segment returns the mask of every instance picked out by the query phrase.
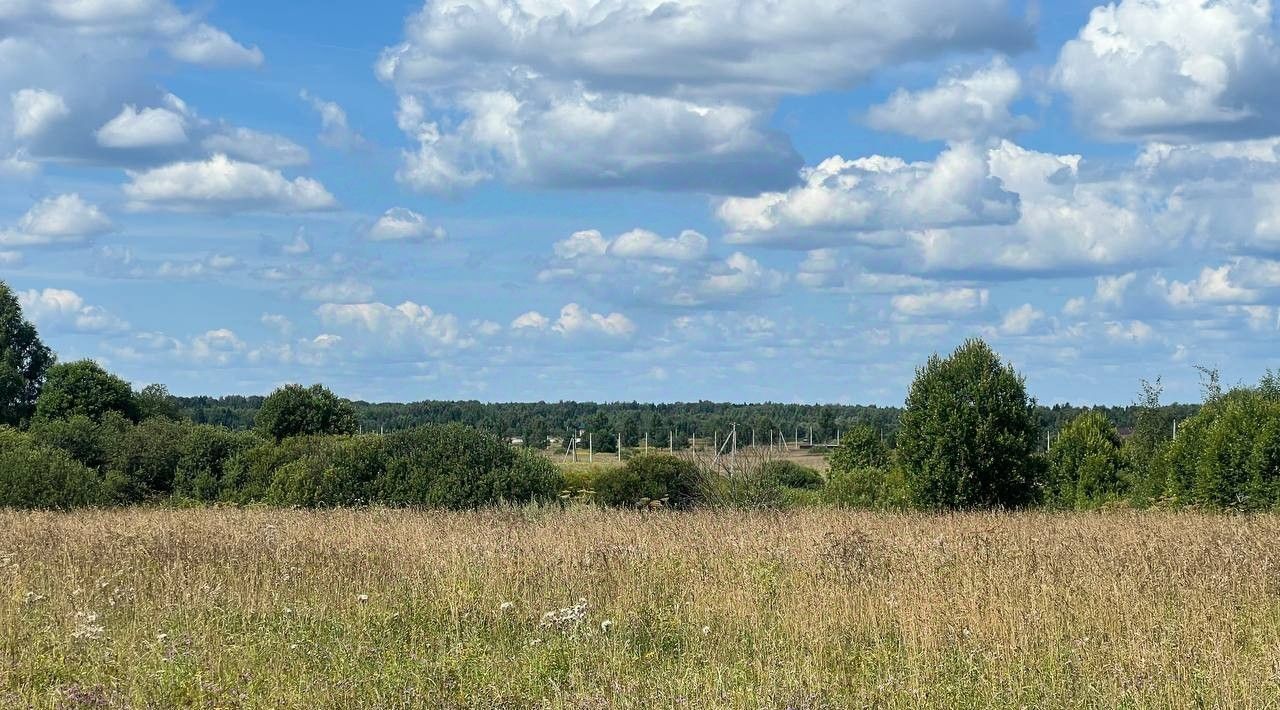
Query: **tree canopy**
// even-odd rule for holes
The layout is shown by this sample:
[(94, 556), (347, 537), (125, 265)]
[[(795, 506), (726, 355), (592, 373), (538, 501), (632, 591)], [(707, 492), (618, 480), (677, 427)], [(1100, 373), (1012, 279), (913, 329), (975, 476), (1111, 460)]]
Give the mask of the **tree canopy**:
[(47, 371), (56, 361), (52, 351), (42, 343), (34, 326), (24, 318), (18, 300), (8, 285), (0, 280), (0, 425), (24, 426), (34, 414), (37, 399)]

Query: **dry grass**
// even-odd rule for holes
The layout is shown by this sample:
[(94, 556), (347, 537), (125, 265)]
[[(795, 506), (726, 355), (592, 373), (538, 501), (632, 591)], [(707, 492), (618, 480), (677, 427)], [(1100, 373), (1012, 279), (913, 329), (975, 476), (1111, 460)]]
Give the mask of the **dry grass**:
[(1174, 514), (921, 516), (809, 510), (783, 513), (633, 513), (579, 509), (458, 513), (393, 511), (135, 510), (57, 514), (0, 512), (0, 707), (551, 707), (555, 708), (670, 707), (1272, 707), (1280, 690), (1280, 518)]

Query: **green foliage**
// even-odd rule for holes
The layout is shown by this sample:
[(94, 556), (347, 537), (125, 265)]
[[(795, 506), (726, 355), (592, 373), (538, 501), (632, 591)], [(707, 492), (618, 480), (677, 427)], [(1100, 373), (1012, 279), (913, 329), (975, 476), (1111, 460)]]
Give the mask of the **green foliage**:
[(672, 507), (686, 507), (696, 504), (700, 496), (699, 487), (702, 477), (698, 467), (694, 462), (667, 454), (657, 453), (648, 453), (631, 458), (622, 466), (603, 470), (595, 479), (595, 500), (603, 505), (629, 507), (649, 505), (659, 501), (664, 505)]
[(175, 474), (182, 456), (190, 425), (166, 419), (149, 419), (137, 425), (125, 428), (115, 439), (111, 446), (105, 481), (108, 496), (115, 502), (130, 503), (167, 496), (172, 493)]
[(307, 388), (294, 384), (277, 389), (265, 399), (255, 417), (255, 428), (262, 436), (279, 441), (289, 437), (334, 434), (355, 434), (358, 428), (355, 411), (350, 402), (339, 398), (322, 385), (317, 384)]
[(38, 420), (31, 425), (30, 434), (36, 443), (64, 451), (77, 461), (94, 470), (105, 470), (110, 459), (112, 446), (131, 424), (118, 413), (111, 413), (100, 423), (80, 413), (65, 419)]
[(263, 441), (250, 432), (236, 432), (220, 427), (205, 425), (195, 425), (190, 427), (186, 435), (181, 456), (174, 474), (174, 494), (180, 497), (209, 502), (217, 500), (222, 489), (225, 472), (230, 460)]
[(840, 446), (829, 455), (831, 471), (836, 472), (844, 472), (869, 467), (873, 468), (887, 466), (890, 462), (890, 452), (877, 431), (868, 425), (859, 424), (842, 433)]
[(1054, 442), (1048, 456), (1048, 473), (1044, 491), (1046, 503), (1054, 507), (1074, 509), (1091, 509), (1122, 497), (1127, 489), (1120, 438), (1114, 426), (1101, 412), (1091, 412), (1080, 416), (1065, 427)]
[(73, 459), (63, 450), (37, 444), (31, 437), (6, 427), (0, 427), (0, 507), (48, 509), (62, 509), (99, 504), (101, 500), (101, 486), (97, 473)]
[(531, 452), (519, 452), (493, 436), (462, 425), (451, 424), (421, 427), (385, 436), (386, 470), (373, 483), (375, 496), (380, 501), (396, 504), (419, 504), (456, 509), (473, 508), (500, 502), (519, 502), (554, 499), (560, 492), (563, 480), (558, 468)]
[(141, 419), (163, 418), (173, 420), (179, 420), (183, 419), (176, 399), (170, 395), (166, 386), (162, 384), (151, 384), (142, 389), (136, 396), (139, 411)]
[(901, 509), (910, 506), (911, 498), (904, 471), (899, 467), (863, 467), (832, 472), (822, 494), (825, 502), (839, 506), (864, 509)]
[(74, 362), (54, 365), (48, 369), (45, 383), (36, 403), (35, 420), (40, 421), (64, 419), (80, 415), (99, 422), (108, 412), (117, 412), (132, 421), (138, 421), (140, 417), (139, 407), (129, 384), (122, 379), (109, 373), (92, 360), (81, 360)]
[(817, 470), (793, 461), (785, 459), (776, 459), (764, 462), (761, 466), (761, 475), (775, 481), (784, 488), (817, 490), (823, 487), (825, 480)]
[(934, 355), (917, 373), (903, 411), (896, 446), (905, 469), (913, 503), (922, 508), (976, 508), (1021, 506), (1033, 501), (1035, 467), (1031, 460), (1038, 437), (1034, 405), (1026, 395), (1024, 380), (981, 340), (969, 340), (946, 359)]
[(1170, 472), (1167, 447), (1171, 437), (1173, 420), (1167, 410), (1159, 405), (1163, 388), (1160, 377), (1152, 381), (1142, 380), (1139, 399), (1136, 405), (1139, 411), (1132, 434), (1124, 443), (1123, 450), (1127, 470), (1130, 472), (1133, 501), (1140, 505), (1147, 505), (1171, 495), (1177, 498), (1184, 498), (1189, 492), (1190, 480), (1178, 481), (1166, 480)]
[(41, 342), (34, 326), (24, 319), (17, 298), (7, 284), (0, 280), (0, 425), (25, 426), (34, 414), (36, 402), (48, 369), (55, 361), (52, 351)]

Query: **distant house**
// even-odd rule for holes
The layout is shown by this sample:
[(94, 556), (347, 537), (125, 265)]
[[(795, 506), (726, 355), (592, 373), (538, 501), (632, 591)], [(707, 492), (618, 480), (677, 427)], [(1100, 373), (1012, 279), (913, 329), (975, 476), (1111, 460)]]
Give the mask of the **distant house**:
[(521, 437), (512, 437), (508, 439), (508, 443), (513, 446), (522, 446), (525, 444), (525, 440)]

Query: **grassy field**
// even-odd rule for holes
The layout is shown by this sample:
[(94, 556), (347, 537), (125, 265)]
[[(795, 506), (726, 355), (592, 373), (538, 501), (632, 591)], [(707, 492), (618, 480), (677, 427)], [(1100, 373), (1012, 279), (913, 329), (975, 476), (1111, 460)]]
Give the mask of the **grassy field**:
[(643, 513), (575, 509), (453, 513), (400, 511), (144, 510), (88, 511), (71, 514), (0, 512), (0, 707), (666, 708), (1027, 707), (1276, 707), (1280, 688), (1280, 518), (1170, 514), (1049, 515), (1045, 514), (898, 515), (831, 511)]

